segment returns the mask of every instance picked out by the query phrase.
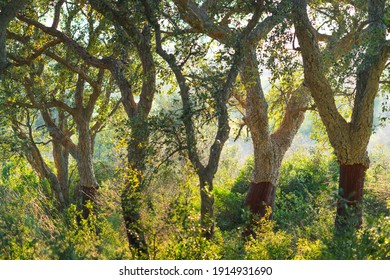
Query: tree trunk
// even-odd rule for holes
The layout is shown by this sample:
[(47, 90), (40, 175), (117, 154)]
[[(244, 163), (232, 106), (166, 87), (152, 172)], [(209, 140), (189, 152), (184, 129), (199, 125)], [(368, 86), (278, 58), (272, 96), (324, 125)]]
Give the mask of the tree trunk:
[(362, 225), (362, 205), (364, 184), (367, 167), (361, 164), (356, 164), (350, 165), (344, 164), (340, 164), (339, 193), (337, 203), (337, 210), (335, 223), (337, 232), (342, 232), (349, 227), (358, 228)]
[(252, 182), (251, 184), (244, 202), (244, 205), (250, 209), (251, 213), (259, 218), (265, 217), (269, 208), (271, 209), (270, 216), (268, 217), (272, 218), (272, 211), (275, 198), (276, 191), (276, 187), (270, 182), (264, 182), (256, 183)]
[(82, 193), (82, 215), (84, 219), (88, 218), (91, 212), (96, 206), (98, 198), (98, 184), (95, 177), (93, 166), (92, 136), (87, 122), (83, 123), (79, 123), (78, 128), (79, 135), (77, 149), (77, 166), (80, 179), (80, 189)]
[(66, 148), (62, 146), (62, 145), (59, 141), (53, 140), (52, 145), (53, 143), (53, 155), (54, 163), (59, 184), (62, 194), (65, 205), (66, 206), (70, 205), (69, 204), (69, 174), (68, 169), (69, 157), (69, 153)]
[(8, 64), (8, 62), (6, 52), (6, 33), (8, 25), (8, 22), (4, 22), (2, 19), (0, 22), (0, 75), (2, 75), (4, 70), (7, 68)]
[(44, 179), (48, 180), (53, 197), (54, 196), (57, 209), (61, 211), (66, 208), (67, 204), (60, 185), (58, 178), (51, 169), (46, 163), (43, 158), (40, 151), (33, 140), (31, 135), (27, 136), (27, 135), (23, 133), (15, 125), (14, 130), (19, 138), (25, 141), (23, 144), (22, 149), (27, 160), (31, 166), (38, 175), (40, 179)]
[(254, 151), (254, 167), (251, 184), (243, 205), (249, 208), (250, 212), (249, 222), (243, 233), (244, 237), (251, 235), (251, 236), (255, 237), (256, 233), (255, 229), (259, 226), (259, 221), (263, 218), (272, 219), (273, 208), (276, 192), (276, 187), (278, 183), (281, 162), (285, 152), (285, 150), (281, 151), (279, 146), (269, 138), (271, 137), (262, 138), (253, 137)]
[(263, 182), (257, 183), (251, 182), (247, 195), (244, 202), (244, 206), (248, 207), (250, 211), (250, 218), (249, 223), (244, 230), (242, 234), (243, 237), (251, 236), (256, 237), (256, 232), (254, 228), (262, 218), (272, 219), (273, 211), (273, 207), (275, 199), (276, 191), (276, 187), (270, 182)]
[(201, 226), (204, 237), (209, 240), (213, 239), (214, 235), (214, 196), (212, 192), (213, 190), (213, 186), (212, 179), (210, 179), (210, 176), (203, 175), (199, 175), (200, 187), (201, 209)]
[(121, 195), (121, 201), (122, 209), (130, 250), (135, 253), (138, 257), (142, 257), (148, 254), (147, 244), (143, 232), (140, 211), (143, 188), (143, 176), (145, 161), (149, 139), (149, 134), (147, 126), (147, 120), (151, 109), (154, 96), (156, 89), (156, 72), (150, 39), (152, 38), (148, 24), (144, 25), (141, 32), (138, 27), (142, 24), (136, 24), (131, 17), (126, 17), (132, 13), (125, 12), (122, 1), (112, 5), (108, 5), (103, 1), (91, 1), (91, 6), (103, 14), (109, 19), (115, 22), (124, 29), (128, 36), (129, 41), (134, 44), (142, 64), (142, 87), (138, 104), (135, 102), (131, 84), (127, 79), (125, 73), (119, 63), (115, 63), (110, 66), (110, 70), (117, 83), (121, 93), (123, 106), (131, 124), (131, 131), (130, 140), (128, 143), (128, 167), (130, 172), (136, 175), (129, 174), (128, 179)]
[(250, 211), (250, 218), (249, 223), (243, 233), (244, 238), (249, 235), (256, 236), (255, 230), (259, 225), (259, 221), (264, 218), (268, 219), (272, 219), (273, 213), (273, 208), (276, 192), (276, 187), (278, 183), (281, 162), (286, 150), (281, 150), (279, 146), (269, 138), (261, 139), (252, 137), (254, 145), (254, 167), (251, 184), (244, 202), (244, 206), (248, 207)]
[(7, 61), (6, 48), (6, 39), (7, 29), (10, 22), (16, 15), (18, 11), (24, 8), (28, 1), (26, 0), (13, 0), (9, 1), (2, 1), (0, 8), (0, 76), (4, 70), (9, 66), (9, 62)]
[(292, 93), (288, 101), (281, 123), (273, 133), (270, 133), (268, 114), (268, 104), (262, 88), (255, 46), (249, 46), (244, 53), (244, 65), (241, 70), (240, 74), (246, 91), (246, 121), (251, 133), (254, 150), (254, 166), (252, 182), (245, 201), (245, 206), (249, 207), (251, 215), (248, 227), (244, 230), (243, 235), (255, 235), (254, 229), (257, 225), (259, 220), (267, 215), (267, 207), (270, 207), (270, 214), (267, 218), (272, 218), (272, 210), (276, 192), (282, 159), (289, 148), (296, 134), (304, 119), (304, 114), (310, 97), (310, 93), (306, 87), (302, 85), (298, 86)]
[(121, 195), (121, 202), (123, 217), (125, 223), (126, 231), (130, 249), (138, 258), (142, 258), (148, 255), (148, 248), (144, 233), (144, 229), (142, 224), (140, 211), (142, 204), (142, 197), (144, 185), (143, 177), (145, 168), (145, 160), (147, 156), (147, 150), (149, 135), (148, 127), (145, 121), (135, 117), (131, 125), (132, 132), (130, 136), (130, 140), (128, 144), (128, 156), (129, 172), (126, 184)]
[[(302, 0), (294, 0), (295, 28), (301, 51), (303, 60), (305, 81), (310, 88), (321, 118), (326, 128), (330, 142), (340, 163), (339, 194), (337, 205), (337, 211), (335, 223), (337, 232), (343, 231), (348, 228), (358, 228), (362, 223), (362, 206), (365, 172), (369, 165), (369, 160), (367, 154), (367, 146), (372, 133), (374, 101), (379, 89), (379, 81), (388, 60), (389, 50), (386, 40), (386, 26), (383, 20), (385, 16), (385, 0), (369, 0), (367, 12), (369, 26), (359, 33), (351, 33), (356, 39), (365, 37), (364, 41), (370, 42), (365, 47), (365, 51), (362, 55), (362, 59), (357, 68), (356, 85), (351, 121), (347, 122), (339, 112), (334, 98), (335, 93), (325, 74), (329, 63), (323, 59), (317, 36), (307, 13), (307, 2)], [(351, 44), (346, 48), (339, 44), (339, 49), (343, 49), (345, 54), (352, 51), (355, 40), (349, 40)], [(346, 37), (341, 38), (334, 37), (329, 40), (340, 44)]]
[(129, 180), (126, 185), (122, 192), (121, 197), (121, 202), (123, 218), (125, 223), (127, 237), (130, 249), (138, 259), (148, 255), (148, 249), (144, 234), (144, 230), (142, 226), (140, 211), (141, 209), (141, 188), (138, 179), (137, 179), (132, 182)]
[(32, 150), (24, 148), (26, 157), (28, 161), (32, 167), (41, 179), (45, 179), (49, 181), (50, 188), (55, 199), (55, 204), (60, 212), (66, 208), (66, 202), (62, 193), (59, 181), (57, 177), (54, 173), (47, 165), (44, 161), (40, 154), (39, 150), (35, 146)]

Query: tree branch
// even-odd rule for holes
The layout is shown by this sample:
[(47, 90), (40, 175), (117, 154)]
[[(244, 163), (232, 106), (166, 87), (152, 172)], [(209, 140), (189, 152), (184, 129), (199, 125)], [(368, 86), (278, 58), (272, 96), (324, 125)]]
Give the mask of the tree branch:
[(310, 98), (310, 90), (303, 85), (301, 85), (296, 89), (294, 90), (289, 99), (286, 108), (283, 118), (278, 128), (271, 136), (271, 137), (277, 144), (282, 150), (287, 151), (291, 144), (294, 138), (304, 120), (304, 116), (306, 109), (308, 109), (307, 105)]
[(73, 65), (67, 60), (55, 54), (55, 53), (48, 50), (46, 51), (45, 52), (45, 56), (46, 55), (59, 63), (71, 71), (77, 74), (84, 80), (90, 84), (92, 88), (96, 88), (97, 86), (96, 82), (82, 69), (79, 67), (75, 65)]
[(66, 0), (58, 0), (54, 7), (55, 11), (54, 12), (54, 16), (52, 26), (53, 28), (57, 28), (59, 23), (61, 11), (61, 8), (65, 1)]
[(24, 58), (20, 58), (12, 55), (10, 55), (11, 59), (12, 59), (17, 62), (14, 66), (28, 65), (32, 63), (32, 61), (40, 56), (51, 47), (58, 45), (58, 44), (62, 42), (58, 39), (56, 39), (54, 40), (49, 42), (45, 44), (41, 47), (37, 49), (33, 50), (33, 54), (28, 57)]
[(6, 48), (6, 43), (7, 29), (10, 21), (15, 17), (19, 10), (21, 10), (28, 2), (28, 0), (10, 0), (1, 8), (0, 17), (0, 74), (6, 68), (9, 66), (7, 59)]
[(59, 142), (68, 149), (70, 154), (77, 160), (78, 159), (77, 148), (76, 144), (60, 129), (57, 126), (47, 110), (41, 110), (41, 115), (44, 120), (49, 133), (54, 140)]
[(235, 42), (234, 38), (236, 33), (226, 26), (214, 24), (207, 14), (207, 12), (198, 6), (190, 0), (174, 0), (173, 2), (176, 4), (183, 19), (199, 32), (206, 34), (212, 38), (231, 47)]
[(102, 84), (104, 76), (104, 69), (100, 69), (98, 74), (97, 81), (97, 85), (95, 89), (94, 87), (92, 94), (91, 94), (86, 106), (85, 110), (85, 114), (89, 120), (92, 116), (95, 105), (98, 99), (101, 94), (102, 90)]
[[(316, 36), (316, 32), (309, 20), (306, 9), (306, 0), (294, 0), (294, 17), (296, 33), (301, 49), (304, 67), (305, 83), (307, 83), (315, 100), (318, 107), (321, 118), (324, 122), (331, 139), (333, 139), (333, 146), (341, 146), (346, 140), (349, 129), (345, 120), (338, 111), (333, 97), (334, 93), (330, 85), (325, 76), (323, 66), (321, 63), (321, 55)], [(340, 137), (339, 131), (344, 136)]]
[(87, 63), (93, 66), (98, 68), (109, 69), (111, 60), (109, 58), (105, 58), (99, 59), (90, 54), (88, 51), (73, 39), (69, 37), (65, 34), (55, 28), (46, 26), (34, 20), (18, 14), (17, 18), (22, 21), (28, 24), (36, 27), (46, 33), (50, 35), (54, 36), (58, 38), (70, 48)]

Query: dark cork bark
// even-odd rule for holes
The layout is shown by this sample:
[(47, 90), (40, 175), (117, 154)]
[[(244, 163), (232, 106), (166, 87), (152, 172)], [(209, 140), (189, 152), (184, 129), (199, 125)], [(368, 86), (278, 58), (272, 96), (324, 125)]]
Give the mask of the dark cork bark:
[(243, 236), (246, 237), (250, 235), (254, 237), (256, 236), (255, 231), (255, 227), (258, 222), (268, 214), (267, 211), (271, 206), (271, 213), (267, 218), (272, 219), (272, 213), (275, 197), (276, 192), (276, 188), (273, 184), (269, 182), (265, 182), (255, 183), (252, 182), (251, 184), (244, 202), (244, 206), (248, 207), (251, 215), (249, 224), (243, 232)]
[(365, 174), (367, 169), (364, 165), (358, 164), (348, 165), (340, 164), (339, 192), (338, 197), (336, 218), (335, 223), (337, 232), (344, 232), (348, 227), (359, 228), (362, 223), (362, 209), (363, 191), (365, 178)]

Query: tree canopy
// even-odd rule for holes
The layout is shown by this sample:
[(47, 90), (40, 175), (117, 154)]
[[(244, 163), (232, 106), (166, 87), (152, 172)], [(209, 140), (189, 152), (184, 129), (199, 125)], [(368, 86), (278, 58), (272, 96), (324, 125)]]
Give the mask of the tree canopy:
[[(155, 259), (304, 258), (390, 258), (380, 241), (389, 239), (389, 146), (377, 151), (369, 145), (376, 123), (383, 119), (376, 111), (379, 105), (385, 112), (389, 91), (389, 2), (384, 0), (346, 1), (189, 0), (85, 1), (76, 0), (38, 1), (0, 1), (0, 143), (1, 147), (0, 208), (0, 258), (19, 258), (92, 259), (107, 258)], [(346, 240), (354, 240), (350, 251), (340, 252), (340, 245)], [(244, 157), (243, 147), (248, 146), (249, 157)]]

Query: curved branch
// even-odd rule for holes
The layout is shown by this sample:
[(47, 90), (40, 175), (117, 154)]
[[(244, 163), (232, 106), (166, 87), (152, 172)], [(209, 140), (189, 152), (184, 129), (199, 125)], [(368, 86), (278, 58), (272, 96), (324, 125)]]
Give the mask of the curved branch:
[(309, 101), (310, 97), (310, 90), (303, 85), (301, 85), (296, 89), (295, 89), (288, 101), (284, 115), (281, 123), (278, 128), (271, 136), (271, 137), (283, 151), (287, 151), (291, 144), (294, 138), (304, 120), (304, 116), (305, 112), (308, 108), (307, 105)]
[(43, 32), (58, 38), (70, 48), (87, 63), (93, 66), (98, 68), (109, 69), (110, 65), (107, 57), (105, 58), (99, 59), (90, 54), (88, 51), (73, 39), (68, 36), (64, 33), (60, 31), (55, 28), (46, 26), (37, 21), (34, 20), (21, 15), (16, 16), (18, 19), (43, 31)]
[[(316, 39), (316, 32), (309, 20), (306, 9), (306, 0), (294, 0), (294, 16), (296, 33), (301, 49), (304, 67), (305, 82), (309, 87), (318, 107), (319, 113), (327, 128), (328, 134), (336, 146), (342, 145), (348, 137), (348, 126), (346, 121), (341, 115), (337, 109), (334, 98), (333, 99), (334, 93), (330, 85), (325, 76), (323, 65), (321, 63), (321, 55), (317, 40)], [(343, 137), (338, 136), (343, 135)]]
[(96, 88), (97, 87), (97, 83), (82, 69), (79, 67), (75, 65), (73, 65), (67, 60), (55, 54), (55, 53), (48, 50), (44, 52), (46, 55), (59, 63), (71, 71), (78, 74), (84, 80), (90, 84), (92, 88)]
[(208, 16), (207, 12), (190, 0), (175, 0), (173, 1), (178, 8), (180, 13), (184, 20), (188, 23), (195, 29), (200, 32), (208, 35), (212, 38), (224, 44), (232, 46), (235, 42), (234, 38), (235, 36), (235, 32), (226, 26), (223, 26), (213, 23), (212, 19)]
[(45, 52), (51, 47), (58, 45), (58, 44), (62, 42), (58, 39), (53, 40), (45, 44), (41, 47), (37, 49), (33, 50), (33, 54), (28, 57), (24, 58), (22, 58), (15, 56), (10, 55), (11, 59), (12, 59), (17, 62), (15, 65), (16, 66), (27, 65), (31, 64), (32, 61), (40, 56)]

